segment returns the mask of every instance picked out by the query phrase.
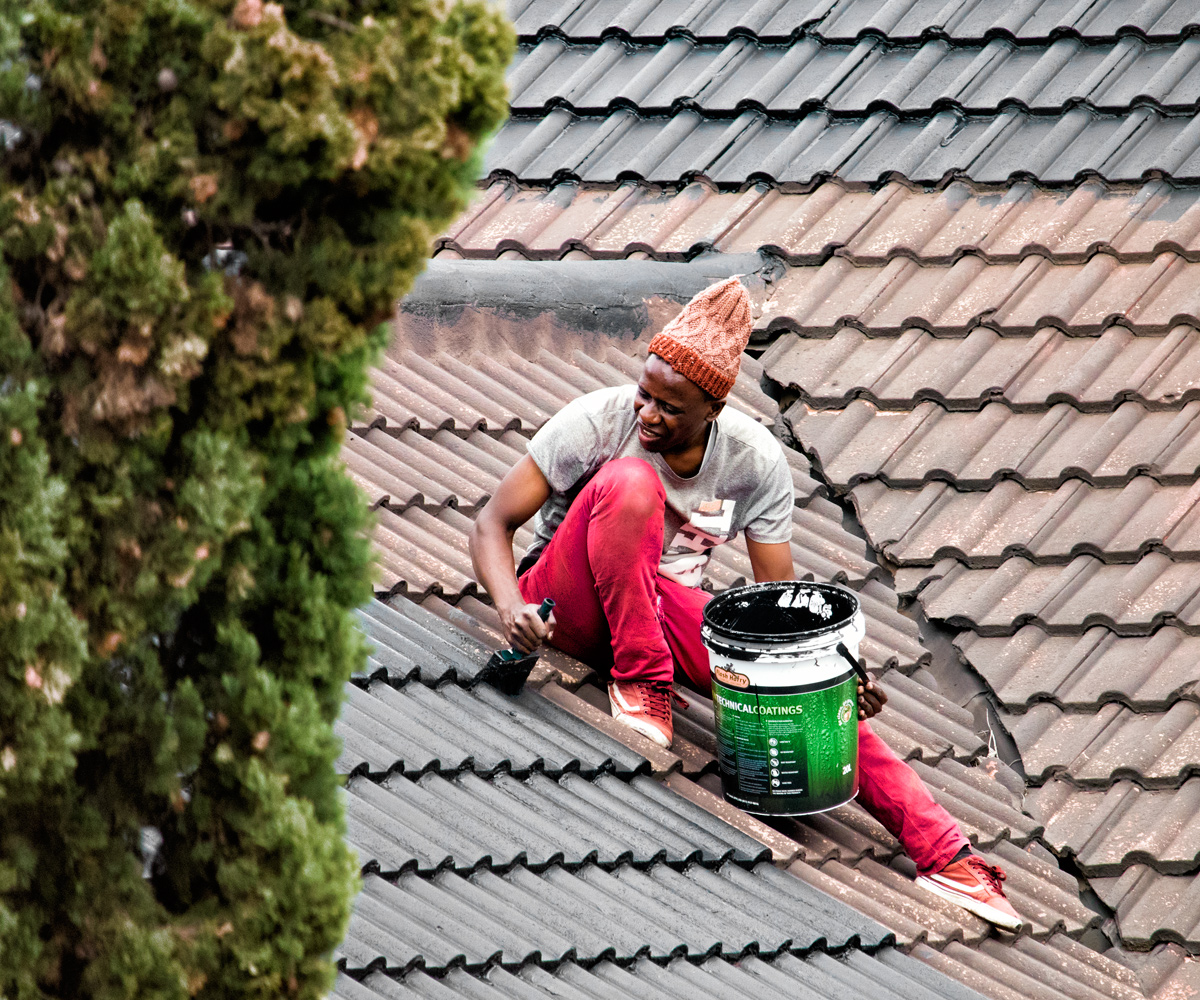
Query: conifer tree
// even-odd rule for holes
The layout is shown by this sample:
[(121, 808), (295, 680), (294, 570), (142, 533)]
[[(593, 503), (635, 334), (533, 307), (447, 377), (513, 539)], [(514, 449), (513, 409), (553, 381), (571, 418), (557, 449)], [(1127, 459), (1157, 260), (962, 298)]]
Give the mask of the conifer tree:
[(365, 654), (350, 611), (371, 596), (367, 512), (336, 458), (349, 414), (367, 397), (367, 366), (386, 338), (388, 317), (426, 258), (431, 237), (460, 210), (478, 168), (477, 144), (505, 114), (503, 75), (514, 41), (499, 14), (482, 1), (395, 0), (0, 0), (0, 658), (0, 997), (322, 997), (333, 977), (329, 954), (343, 936), (358, 875), (343, 840), (333, 729), (344, 682)]

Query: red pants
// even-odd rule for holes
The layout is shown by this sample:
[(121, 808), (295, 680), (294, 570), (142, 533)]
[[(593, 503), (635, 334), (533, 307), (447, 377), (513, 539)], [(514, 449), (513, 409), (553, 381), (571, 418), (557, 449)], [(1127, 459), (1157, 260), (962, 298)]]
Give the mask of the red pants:
[[(556, 600), (554, 646), (616, 679), (673, 680), (679, 670), (704, 693), (711, 690), (707, 652), (700, 639), (701, 612), (710, 595), (698, 589), (684, 587), (658, 573), (663, 541), (665, 493), (657, 474), (647, 462), (627, 457), (605, 464), (574, 500), (564, 520), (536, 562), (519, 580), (524, 599), (536, 603), (549, 596)], [(864, 721), (859, 724), (860, 803), (899, 840), (922, 874), (941, 868), (967, 843), (956, 822), (931, 796), (913, 770), (896, 757)]]

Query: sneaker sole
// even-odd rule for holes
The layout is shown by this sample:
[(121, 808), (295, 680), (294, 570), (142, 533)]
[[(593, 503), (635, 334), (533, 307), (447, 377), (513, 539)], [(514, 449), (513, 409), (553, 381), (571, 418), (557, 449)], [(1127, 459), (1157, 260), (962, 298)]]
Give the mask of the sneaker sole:
[(944, 887), (924, 876), (920, 876), (915, 880), (916, 884), (972, 913), (986, 921), (1011, 932), (1016, 933), (1024, 927), (1024, 921), (976, 899), (955, 892)]
[(651, 723), (624, 712), (610, 695), (610, 709), (615, 720), (664, 749), (670, 749), (671, 741), (655, 726)]

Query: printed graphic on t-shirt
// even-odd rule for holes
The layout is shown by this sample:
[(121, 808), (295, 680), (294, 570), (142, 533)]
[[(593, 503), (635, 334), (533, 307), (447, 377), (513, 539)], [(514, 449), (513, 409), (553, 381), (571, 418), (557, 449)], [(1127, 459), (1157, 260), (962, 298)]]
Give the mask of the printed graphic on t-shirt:
[(736, 500), (710, 500), (702, 503), (691, 512), (688, 522), (682, 525), (673, 540), (672, 551), (682, 551), (686, 549), (699, 553), (705, 552), (713, 547), (729, 540), (732, 534), (731, 530)]

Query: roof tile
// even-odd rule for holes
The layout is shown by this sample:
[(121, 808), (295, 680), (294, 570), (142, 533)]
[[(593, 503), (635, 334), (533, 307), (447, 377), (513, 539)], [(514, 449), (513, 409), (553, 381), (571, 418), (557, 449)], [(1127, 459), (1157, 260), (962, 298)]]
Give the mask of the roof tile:
[(892, 181), (874, 191), (851, 188), (833, 179), (809, 192), (782, 191), (762, 181), (741, 192), (716, 190), (711, 184), (695, 181), (678, 190), (626, 181), (611, 189), (566, 182), (546, 189), (520, 187), (508, 181), (494, 181), (437, 243), (468, 257), (490, 258), (511, 249), (533, 259), (555, 259), (582, 247), (590, 257), (622, 259), (640, 250), (659, 260), (684, 260), (708, 249), (736, 255), (767, 250), (795, 265), (819, 265), (835, 253), (858, 265), (880, 265), (901, 256), (929, 265), (948, 265), (968, 253), (992, 263), (1016, 263), (1033, 253), (1061, 264), (1082, 264), (1101, 249), (1123, 262), (1151, 262), (1161, 253), (1172, 250), (1193, 261), (1200, 255), (1200, 209), (1190, 192), (1159, 180), (1146, 181), (1132, 192), (1089, 180), (1073, 188), (1069, 195), (1019, 180), (1001, 192), (978, 189), (959, 180), (933, 192)]
[(952, 45), (939, 38), (914, 47), (892, 45), (873, 37), (858, 43), (821, 43), (809, 36), (781, 43), (758, 44), (743, 35), (722, 43), (694, 43), (684, 38), (629, 44), (611, 37), (603, 41), (567, 43), (555, 36), (521, 45), (508, 73), (510, 108), (522, 114), (562, 107), (593, 115), (629, 105), (646, 114), (664, 114), (686, 105), (710, 115), (730, 115), (749, 107), (787, 116), (823, 107), (841, 114), (866, 114), (880, 107), (911, 115), (951, 107), (973, 113), (991, 113), (1013, 105), (1043, 112), (1061, 111), (1080, 103), (1101, 110), (1126, 111), (1135, 99), (1152, 106), (1186, 111), (1200, 96), (1200, 41), (1194, 38), (1150, 45), (1134, 38), (1088, 44), (1072, 39), (1017, 47), (998, 39), (984, 45)]
[(1161, 942), (1173, 942), (1184, 945), (1194, 951), (1200, 944), (1200, 905), (1197, 901), (1196, 877), (1164, 875), (1145, 865), (1131, 865), (1120, 877), (1092, 878), (1090, 883), (1103, 902), (1114, 910), (1122, 943), (1131, 948), (1146, 949)]
[(1131, 778), (1144, 787), (1176, 787), (1185, 779), (1200, 771), (1200, 704), (1180, 700), (1164, 713), (1138, 713), (1116, 703), (1103, 706), (1096, 712), (1068, 713), (1049, 703), (1035, 705), (1022, 715), (1002, 714), (1000, 719), (1016, 741), (1026, 773), (1032, 781), (1041, 781), (1058, 774), (1079, 785), (1107, 787), (1120, 778)]
[(673, 29), (699, 39), (720, 39), (744, 32), (760, 40), (785, 39), (800, 31), (831, 41), (853, 41), (873, 34), (897, 41), (916, 41), (928, 36), (945, 36), (957, 42), (1010, 37), (1022, 42), (1045, 41), (1060, 34), (1087, 39), (1112, 38), (1128, 33), (1144, 37), (1176, 38), (1197, 21), (1197, 11), (1185, 0), (1118, 0), (1108, 3), (1047, 3), (1042, 0), (1020, 0), (1000, 8), (988, 0), (966, 0), (948, 7), (943, 0), (821, 0), (781, 4), (761, 4), (746, 0), (728, 0), (715, 4), (696, 4), (682, 0), (510, 0), (508, 12), (521, 36), (529, 38), (551, 29), (570, 38), (595, 38), (612, 29), (627, 37), (664, 40)]
[(765, 862), (748, 871), (728, 862), (714, 871), (694, 864), (679, 872), (660, 864), (643, 871), (624, 865), (611, 872), (589, 865), (573, 873), (554, 865), (538, 875), (521, 866), (500, 875), (481, 870), (468, 877), (446, 871), (429, 878), (403, 874), (393, 882), (368, 874), (358, 898), (345, 942), (335, 954), (348, 970), (402, 972), (417, 967), (440, 969), (461, 965), (476, 967), (498, 960), (507, 966), (532, 961), (630, 959), (646, 953), (653, 958), (723, 956), (736, 958), (748, 952), (768, 956), (789, 950), (806, 951), (814, 947), (877, 946), (890, 943), (893, 936), (878, 924)]
[(768, 377), (798, 393), (804, 401), (818, 408), (844, 407), (856, 397), (887, 409), (910, 409), (919, 401), (932, 400), (951, 410), (977, 410), (987, 403), (1002, 400), (1016, 411), (1043, 411), (1061, 401), (1087, 411), (1110, 411), (1129, 399), (1157, 409), (1173, 409), (1200, 395), (1200, 330), (1185, 324), (1163, 335), (1137, 335), (1124, 326), (1110, 326), (1096, 338), (1069, 336), (1050, 326), (1029, 337), (1003, 336), (989, 327), (974, 327), (963, 339), (936, 337), (921, 329), (909, 330), (894, 338), (871, 337), (855, 329), (841, 329), (831, 338), (779, 337), (762, 357)]
[(376, 972), (359, 982), (342, 973), (335, 982), (333, 996), (342, 1000), (377, 1000), (387, 998), (442, 1000), (471, 995), (482, 1000), (528, 1000), (569, 996), (577, 1000), (605, 1000), (635, 996), (643, 1000), (676, 1000), (683, 996), (729, 1000), (816, 1000), (850, 991), (879, 1000), (981, 1000), (979, 995), (924, 964), (887, 947), (871, 956), (857, 950), (836, 958), (817, 952), (801, 958), (786, 953), (767, 960), (748, 955), (735, 963), (715, 957), (698, 964), (679, 957), (662, 966), (645, 957), (625, 966), (606, 959), (589, 968), (568, 961), (552, 971), (531, 964), (515, 972), (495, 966), (479, 976), (457, 968), (439, 980), (417, 970), (398, 981)]
[(1026, 937), (1019, 938), (1010, 945), (991, 938), (974, 949), (952, 942), (942, 953), (922, 944), (913, 949), (912, 955), (996, 1000), (1058, 1000), (1063, 997), (1079, 1000), (1145, 1000), (1137, 978), (1125, 966), (1060, 933), (1045, 944)]
[(1133, 563), (1154, 548), (1180, 560), (1200, 560), (1200, 485), (1163, 487), (1147, 476), (1136, 476), (1120, 489), (1099, 489), (1074, 479), (1051, 491), (1026, 491), (1014, 480), (1003, 480), (985, 495), (960, 493), (945, 483), (928, 483), (919, 490), (896, 490), (872, 480), (853, 488), (854, 505), (873, 545), (899, 566), (930, 565), (950, 556), (973, 568), (995, 567), (1014, 554), (1040, 564), (1061, 564), (1086, 553), (1109, 563)]
[(341, 716), (334, 730), (345, 744), (337, 765), (340, 773), (382, 776), (394, 771), (413, 776), (431, 770), (446, 774), (468, 769), (484, 776), (502, 771), (523, 775), (537, 771), (557, 776), (569, 770), (591, 775), (613, 769), (626, 774), (650, 770), (647, 760), (529, 689), (512, 699), (484, 685), (469, 690), (450, 684), (434, 689), (414, 681), (397, 688), (377, 680), (364, 689), (349, 684)]
[(961, 337), (981, 323), (1008, 336), (1032, 336), (1048, 326), (1069, 330), (1073, 336), (1097, 335), (1118, 320), (1139, 334), (1166, 333), (1200, 312), (1195, 273), (1200, 266), (1169, 250), (1146, 262), (1123, 263), (1109, 253), (1096, 253), (1084, 263), (1057, 263), (1035, 254), (1015, 263), (991, 263), (979, 256), (969, 254), (948, 265), (925, 264), (899, 256), (882, 265), (862, 266), (838, 255), (817, 265), (789, 267), (755, 321), (758, 329), (788, 329), (828, 335), (847, 324), (875, 336), (895, 336), (917, 327), (941, 336)]
[(946, 480), (961, 490), (988, 490), (1004, 478), (1014, 478), (1028, 489), (1054, 489), (1074, 477), (1102, 487), (1122, 487), (1138, 474), (1148, 475), (1164, 485), (1192, 485), (1200, 462), (1200, 401), (1189, 402), (1179, 411), (1152, 411), (1133, 401), (1124, 403), (1111, 413), (1083, 413), (1063, 402), (1044, 413), (1015, 413), (1001, 403), (989, 403), (977, 413), (948, 412), (934, 403), (920, 403), (911, 411), (882, 410), (858, 399), (841, 410), (815, 410), (800, 402), (789, 408), (785, 418), (799, 444), (818, 461), (829, 480), (843, 489), (875, 476), (896, 488), (915, 489), (933, 480)]
[(1091, 556), (1079, 556), (1064, 566), (1038, 566), (1020, 557), (1008, 559), (999, 568), (972, 570), (953, 560), (945, 560), (933, 569), (907, 569), (897, 572), (897, 587), (902, 593), (913, 588), (923, 576), (929, 581), (920, 592), (920, 600), (929, 616), (947, 621), (958, 627), (971, 628), (983, 635), (1010, 635), (1027, 622), (1058, 635), (1078, 635), (1093, 625), (1102, 625), (1123, 635), (1148, 635), (1167, 621), (1192, 634), (1200, 631), (1200, 578), (1191, 562), (1175, 562), (1162, 553), (1152, 552), (1133, 565), (1108, 565)]
[(1200, 802), (1200, 779), (1186, 781), (1176, 790), (1147, 790), (1130, 781), (1119, 781), (1107, 789), (1084, 789), (1056, 777), (1040, 788), (1031, 790), (1026, 799), (1027, 806), (1045, 825), (1044, 839), (1060, 854), (1074, 857), (1087, 876), (1119, 876), (1130, 864), (1146, 864), (1165, 874), (1195, 872), (1200, 865), (1200, 827), (1194, 821)]
[(514, 177), (526, 183), (549, 184), (568, 179), (603, 185), (634, 178), (655, 183), (686, 183), (700, 176), (727, 188), (762, 179), (779, 183), (809, 185), (835, 175), (852, 184), (882, 184), (898, 175), (915, 183), (936, 184), (958, 176), (984, 184), (1004, 184), (1033, 175), (1046, 184), (1073, 184), (1090, 174), (1109, 182), (1140, 182), (1153, 170), (1182, 183), (1200, 178), (1200, 118), (1139, 107), (1125, 114), (1102, 114), (1077, 106), (1057, 116), (1011, 109), (987, 116), (942, 109), (930, 117), (908, 118), (880, 109), (863, 118), (832, 117), (826, 110), (812, 111), (797, 121), (775, 119), (760, 111), (743, 111), (736, 119), (706, 118), (692, 110), (679, 110), (666, 119), (620, 108), (605, 115), (581, 116), (559, 107), (540, 117), (512, 117), (501, 129), (484, 159), (491, 178)]
[(1163, 711), (1179, 698), (1200, 699), (1200, 639), (1172, 626), (1162, 627), (1148, 637), (1122, 637), (1101, 626), (1090, 627), (1078, 636), (1053, 636), (1030, 624), (1009, 638), (989, 638), (966, 631), (954, 641), (964, 657), (988, 682), (1003, 705), (1015, 710), (1036, 701), (1049, 701), (1070, 709), (1093, 709), (1106, 702), (1119, 701), (1141, 711)]
[(409, 870), (428, 873), (443, 867), (470, 871), (477, 867), (506, 868), (518, 863), (534, 868), (558, 862), (570, 867), (591, 861), (607, 868), (629, 861), (639, 866), (660, 860), (679, 865), (694, 862), (713, 867), (731, 859), (745, 865), (769, 858), (770, 850), (648, 777), (635, 777), (629, 783), (609, 773), (590, 779), (569, 772), (556, 780), (538, 772), (523, 780), (502, 772), (487, 780), (467, 771), (447, 778), (427, 773), (415, 781), (394, 774), (378, 785), (365, 778), (353, 778), (347, 788), (347, 837), (364, 868), (390, 877)]

